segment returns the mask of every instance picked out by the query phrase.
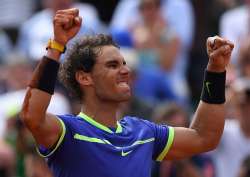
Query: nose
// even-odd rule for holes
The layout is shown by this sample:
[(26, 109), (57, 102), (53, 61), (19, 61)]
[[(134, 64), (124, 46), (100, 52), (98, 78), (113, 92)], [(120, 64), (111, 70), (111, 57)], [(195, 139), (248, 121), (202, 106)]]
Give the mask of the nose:
[(131, 69), (126, 65), (123, 65), (120, 70), (120, 73), (123, 75), (129, 75), (131, 73)]

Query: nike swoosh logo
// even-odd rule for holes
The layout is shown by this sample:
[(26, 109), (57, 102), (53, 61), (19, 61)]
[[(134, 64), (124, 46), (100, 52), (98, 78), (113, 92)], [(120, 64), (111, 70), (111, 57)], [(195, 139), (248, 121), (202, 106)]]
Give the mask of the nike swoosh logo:
[(209, 85), (211, 85), (211, 82), (206, 82), (206, 84), (205, 82), (206, 86), (209, 96), (211, 97), (211, 93)]
[(123, 152), (123, 149), (121, 153), (121, 154), (123, 157), (126, 156), (132, 152), (133, 150), (127, 152)]

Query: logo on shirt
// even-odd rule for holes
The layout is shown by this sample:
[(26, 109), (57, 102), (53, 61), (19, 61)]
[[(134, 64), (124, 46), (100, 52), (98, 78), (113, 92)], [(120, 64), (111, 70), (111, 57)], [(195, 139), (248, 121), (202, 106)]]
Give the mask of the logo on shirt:
[(126, 156), (132, 152), (133, 150), (126, 152), (125, 152), (122, 150), (121, 154), (123, 157)]

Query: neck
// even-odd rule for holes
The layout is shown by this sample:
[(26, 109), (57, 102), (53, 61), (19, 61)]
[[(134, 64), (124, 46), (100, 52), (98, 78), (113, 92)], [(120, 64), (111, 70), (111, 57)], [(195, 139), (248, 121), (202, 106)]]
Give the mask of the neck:
[(117, 125), (117, 114), (119, 106), (119, 103), (115, 102), (110, 102), (92, 99), (88, 101), (87, 100), (85, 101), (83, 107), (82, 105), (81, 111), (99, 123), (100, 123), (108, 127), (116, 127)]

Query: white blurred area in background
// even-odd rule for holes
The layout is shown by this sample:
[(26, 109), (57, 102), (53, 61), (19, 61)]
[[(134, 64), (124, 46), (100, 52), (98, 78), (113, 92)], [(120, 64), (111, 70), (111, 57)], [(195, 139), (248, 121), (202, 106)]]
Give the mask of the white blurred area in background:
[(35, 9), (36, 4), (36, 0), (0, 0), (0, 28), (13, 28), (19, 26), (30, 17), (33, 13)]

